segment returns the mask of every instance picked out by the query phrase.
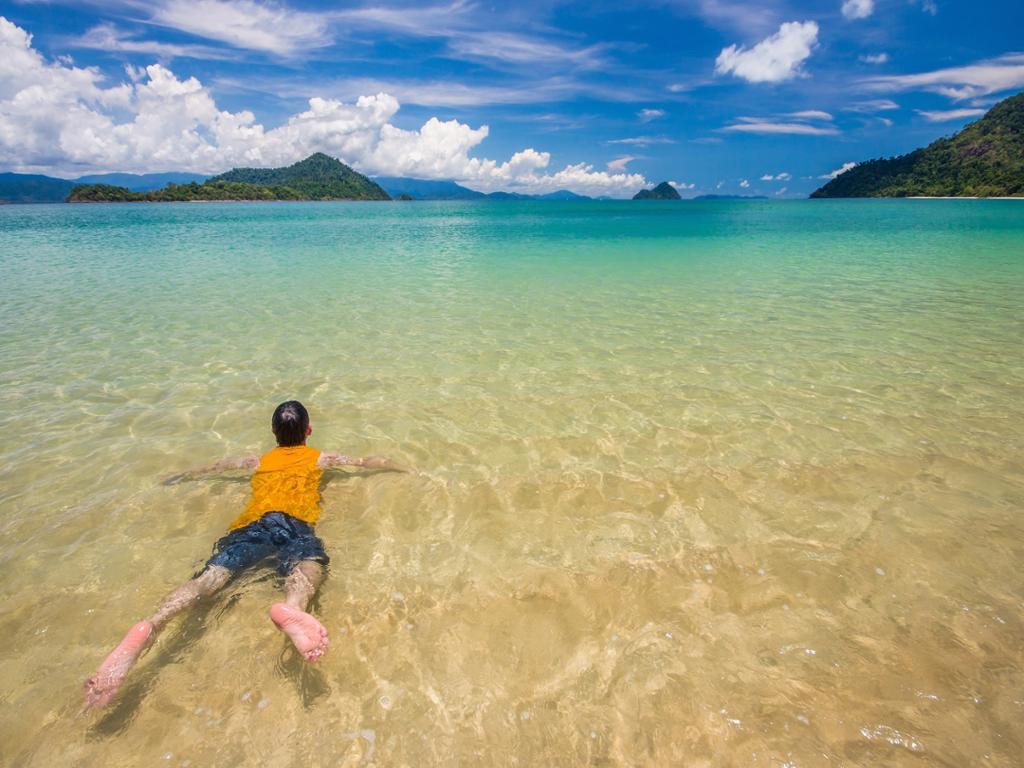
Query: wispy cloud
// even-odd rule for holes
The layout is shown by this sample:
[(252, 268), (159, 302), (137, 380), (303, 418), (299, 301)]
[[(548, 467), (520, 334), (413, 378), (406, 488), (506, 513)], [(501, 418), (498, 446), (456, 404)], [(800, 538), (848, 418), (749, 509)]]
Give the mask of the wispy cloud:
[(787, 116), (799, 119), (808, 120), (813, 120), (832, 121), (834, 117), (830, 113), (818, 110), (805, 110), (795, 112), (787, 113)]
[(666, 114), (665, 110), (649, 108), (645, 108), (637, 112), (638, 116), (642, 122), (649, 122), (656, 119), (664, 117)]
[(768, 182), (777, 181), (787, 181), (792, 178), (791, 174), (787, 172), (782, 172), (775, 175), (765, 174), (760, 177), (760, 180)]
[(869, 54), (865, 54), (858, 57), (858, 60), (864, 63), (875, 65), (883, 64), (889, 62), (889, 55), (885, 52), (878, 52), (880, 53)]
[(582, 47), (553, 35), (542, 36), (493, 29), (493, 19), (482, 19), (476, 4), (460, 0), (452, 3), (407, 7), (372, 6), (331, 12), (327, 14), (334, 23), (348, 30), (371, 30), (400, 37), (445, 39), (447, 46), (446, 55), (456, 59), (532, 67), (556, 65), (561, 68), (574, 67), (589, 69), (610, 66), (607, 53), (611, 46), (604, 43)]
[(461, 108), (491, 105), (513, 105), (551, 103), (570, 100), (580, 96), (587, 96), (611, 102), (635, 100), (635, 91), (627, 87), (598, 83), (587, 83), (570, 76), (558, 76), (536, 79), (519, 79), (509, 85), (458, 80), (433, 80), (368, 78), (362, 77), (352, 78), (307, 80), (299, 75), (263, 79), (256, 86), (247, 78), (218, 77), (213, 82), (220, 90), (253, 91), (272, 93), (282, 99), (293, 99), (315, 93), (330, 93), (338, 98), (353, 99), (364, 94), (386, 92), (398, 98), (401, 103), (420, 106)]
[(862, 81), (867, 88), (878, 91), (897, 91), (922, 90), (941, 94), (958, 101), (1024, 87), (1024, 53), (1012, 53), (966, 66), (946, 68), (917, 74), (882, 76), (871, 77)]
[(93, 27), (80, 36), (67, 39), (66, 44), (73, 48), (101, 50), (154, 55), (162, 59), (189, 58), (212, 60), (225, 60), (234, 57), (227, 51), (211, 46), (169, 43), (140, 39), (135, 35), (121, 29), (111, 23), (102, 23)]
[(281, 4), (251, 0), (164, 0), (146, 8), (151, 8), (149, 22), (208, 39), (220, 41), (235, 47), (285, 56), (328, 45), (333, 41), (326, 18), (321, 14), (299, 11)]
[(856, 102), (851, 104), (844, 108), (846, 111), (864, 113), (870, 113), (900, 109), (899, 104), (894, 101), (887, 99), (875, 99)]
[(641, 136), (637, 137), (633, 137), (606, 141), (607, 144), (626, 145), (644, 147), (652, 145), (667, 144), (673, 144), (677, 143), (675, 140), (665, 136)]
[(919, 5), (923, 11), (933, 16), (937, 15), (938, 11), (938, 7), (935, 0), (909, 0), (914, 4)]
[(430, 5), (408, 6), (371, 6), (335, 11), (331, 13), (331, 18), (348, 28), (372, 28), (420, 37), (450, 37), (472, 28), (472, 18), (473, 4), (464, 0), (456, 0), (455, 2)]
[(731, 132), (762, 134), (824, 135), (835, 135), (840, 132), (833, 127), (821, 127), (798, 123), (782, 123), (765, 121), (761, 122), (742, 123), (725, 126), (719, 130)]
[(813, 21), (783, 23), (775, 34), (761, 41), (749, 49), (742, 46), (732, 45), (722, 50), (716, 60), (715, 74), (730, 74), (750, 82), (779, 82), (791, 79), (802, 74), (801, 66), (817, 45), (818, 25)]
[(943, 122), (981, 116), (985, 114), (987, 110), (981, 109), (966, 108), (964, 109), (959, 109), (940, 111), (914, 110), (930, 122)]
[(465, 0), (420, 6), (376, 5), (316, 12), (300, 10), (278, 0), (110, 0), (140, 14), (143, 21), (227, 44), (233, 47), (288, 57), (303, 57), (312, 50), (328, 46), (340, 39), (378, 40), (390, 36), (394, 38), (435, 38), (445, 43), (440, 55), (454, 59), (501, 66), (558, 69), (574, 68), (588, 70), (612, 66), (607, 54), (612, 46), (606, 42), (583, 47), (559, 34), (532, 34), (496, 29), (492, 17), (481, 13), (477, 5)]
[(747, 36), (761, 35), (773, 28), (778, 22), (778, 18), (783, 9), (784, 4), (773, 0), (761, 0), (755, 3), (748, 0), (671, 0), (670, 4), (683, 13), (700, 18), (708, 25), (720, 29), (736, 30)]
[(636, 156), (626, 155), (614, 159), (606, 163), (607, 170), (614, 173), (624, 172), (628, 164), (638, 158)]
[(573, 66), (588, 69), (609, 66), (604, 52), (609, 48), (603, 44), (579, 48), (551, 41), (502, 32), (480, 32), (471, 34), (463, 33), (450, 39), (448, 45), (449, 53), (457, 58), (472, 60), (491, 60), (500, 62), (534, 67), (547, 64), (556, 64), (560, 67)]
[(762, 134), (822, 135), (835, 135), (839, 133), (838, 129), (831, 125), (820, 126), (801, 122), (782, 121), (769, 118), (740, 117), (733, 123), (717, 130), (728, 132)]

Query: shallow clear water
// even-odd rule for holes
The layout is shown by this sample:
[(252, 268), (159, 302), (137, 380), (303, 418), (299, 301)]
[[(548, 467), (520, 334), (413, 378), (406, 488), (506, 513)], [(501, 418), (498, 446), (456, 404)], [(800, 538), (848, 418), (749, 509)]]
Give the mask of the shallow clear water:
[[(745, 765), (1019, 765), (1024, 743), (1024, 205), (1020, 201), (750, 201), (705, 203), (273, 204), (0, 207), (0, 429), (0, 531), (0, 763), (7, 765)], [(106, 715), (82, 713), (80, 685), (129, 627), (198, 567), (248, 494), (237, 474), (163, 487), (161, 476), (201, 463), (270, 448), (269, 416), (276, 402), (295, 396), (310, 406), (317, 448), (390, 456), (416, 469), (406, 475), (336, 473), (325, 486), (321, 531), (333, 564), (316, 606), (334, 641), (318, 667), (303, 666), (265, 616), (281, 585), (272, 572), (253, 572), (163, 632)]]

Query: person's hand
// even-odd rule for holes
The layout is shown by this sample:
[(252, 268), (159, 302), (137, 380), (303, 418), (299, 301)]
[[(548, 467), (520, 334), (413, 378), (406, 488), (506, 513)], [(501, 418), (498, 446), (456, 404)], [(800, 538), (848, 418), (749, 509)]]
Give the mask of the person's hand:
[(397, 471), (404, 471), (390, 459), (380, 456), (370, 456), (360, 459), (359, 466), (369, 469)]

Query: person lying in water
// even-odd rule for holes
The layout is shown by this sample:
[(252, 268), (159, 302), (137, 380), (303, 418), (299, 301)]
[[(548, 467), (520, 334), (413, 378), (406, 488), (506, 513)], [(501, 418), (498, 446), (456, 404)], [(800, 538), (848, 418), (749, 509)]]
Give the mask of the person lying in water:
[(276, 558), (284, 581), (284, 601), (273, 604), (268, 611), (271, 619), (290, 639), (299, 653), (309, 662), (314, 662), (326, 652), (329, 642), (327, 630), (306, 609), (322, 580), (329, 559), (313, 527), (321, 514), (319, 484), (323, 470), (343, 465), (383, 470), (399, 470), (390, 460), (381, 457), (351, 458), (342, 454), (322, 452), (305, 444), (312, 432), (308, 412), (299, 401), (287, 401), (278, 406), (272, 416), (272, 427), (278, 446), (264, 455), (230, 459), (167, 478), (167, 483), (231, 469), (253, 469), (251, 496), (245, 510), (229, 524), (228, 533), (215, 544), (214, 553), (197, 576), (168, 594), (150, 618), (137, 622), (84, 686), (87, 706), (104, 707), (115, 697), (127, 674), (154, 635), (172, 617), (199, 600), (218, 591), (238, 572), (268, 558)]

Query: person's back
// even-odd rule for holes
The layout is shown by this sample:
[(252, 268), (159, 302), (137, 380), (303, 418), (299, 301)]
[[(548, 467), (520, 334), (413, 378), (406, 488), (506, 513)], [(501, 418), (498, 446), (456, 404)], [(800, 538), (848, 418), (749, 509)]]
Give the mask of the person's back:
[(252, 492), (244, 511), (229, 524), (227, 534), (218, 541), (202, 572), (167, 596), (150, 619), (138, 622), (86, 683), (86, 699), (89, 706), (104, 706), (115, 696), (126, 675), (156, 631), (163, 627), (168, 619), (201, 598), (217, 592), (234, 574), (264, 561), (277, 561), (279, 571), (285, 578), (285, 600), (271, 606), (269, 613), (275, 624), (288, 635), (297, 651), (308, 661), (315, 661), (326, 652), (329, 643), (326, 628), (305, 610), (324, 577), (329, 559), (314, 528), (321, 514), (320, 482), (325, 469), (346, 465), (377, 469), (396, 469), (390, 461), (379, 457), (353, 458), (340, 454), (322, 452), (305, 444), (312, 432), (308, 412), (299, 401), (286, 401), (275, 409), (271, 424), (278, 446), (265, 454), (223, 461), (171, 477), (166, 483), (229, 469), (253, 469)]
[(268, 512), (279, 511), (311, 524), (316, 524), (321, 513), (319, 484), (324, 470), (319, 465), (321, 451), (304, 445), (294, 446), (279, 446), (262, 456), (251, 480), (252, 491), (250, 499), (245, 509), (228, 527), (232, 530), (248, 524)]

